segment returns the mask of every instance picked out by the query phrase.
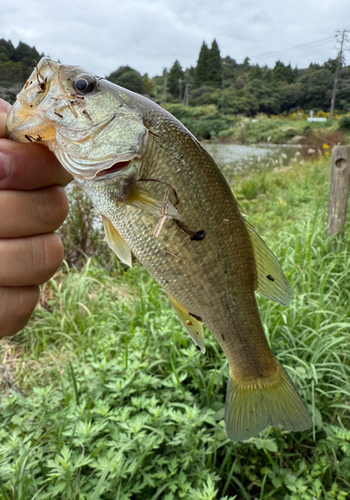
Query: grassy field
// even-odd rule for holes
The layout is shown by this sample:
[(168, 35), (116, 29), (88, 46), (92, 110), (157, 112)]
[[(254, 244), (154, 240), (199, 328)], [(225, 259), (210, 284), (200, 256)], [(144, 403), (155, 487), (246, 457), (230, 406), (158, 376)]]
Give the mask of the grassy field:
[(45, 288), (41, 304), (29, 326), (14, 338), (0, 342), (2, 389), (0, 408), (0, 499), (5, 500), (178, 500), (278, 499), (283, 500), (346, 499), (350, 492), (350, 233), (346, 234), (340, 249), (335, 253), (334, 241), (325, 239), (330, 177), (330, 159), (326, 157), (317, 161), (238, 179), (234, 191), (249, 219), (280, 259), (295, 295), (290, 307), (286, 308), (258, 297), (261, 315), (272, 348), (289, 372), (313, 417), (314, 427), (308, 432), (294, 433), (272, 428), (245, 443), (232, 443), (226, 437), (223, 418), (228, 367), (220, 348), (210, 333), (206, 334), (206, 355), (199, 353), (181, 326), (161, 289), (140, 265), (126, 271), (114, 258), (108, 263), (102, 255), (87, 261), (82, 270), (64, 267)]

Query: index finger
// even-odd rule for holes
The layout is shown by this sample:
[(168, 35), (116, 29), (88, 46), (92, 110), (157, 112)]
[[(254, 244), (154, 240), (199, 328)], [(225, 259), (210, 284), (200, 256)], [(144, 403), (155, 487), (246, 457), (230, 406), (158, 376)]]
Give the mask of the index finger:
[(0, 173), (3, 172), (2, 178), (0, 178), (0, 189), (32, 190), (55, 184), (66, 185), (74, 178), (66, 171), (47, 147), (37, 144), (26, 144), (18, 143), (4, 138), (7, 115), (11, 106), (0, 98)]

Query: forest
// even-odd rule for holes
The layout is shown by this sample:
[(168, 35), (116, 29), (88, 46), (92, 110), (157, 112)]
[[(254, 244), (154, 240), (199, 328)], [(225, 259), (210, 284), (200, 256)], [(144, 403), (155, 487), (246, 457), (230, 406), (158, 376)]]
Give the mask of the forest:
[[(201, 47), (196, 66), (184, 69), (178, 59), (161, 75), (150, 77), (147, 73), (143, 75), (129, 66), (122, 66), (105, 77), (111, 81), (131, 90), (148, 96), (160, 104), (186, 104), (190, 107), (213, 105), (219, 116), (238, 115), (253, 117), (259, 113), (274, 115), (297, 112), (298, 110), (329, 111), (337, 60), (329, 59), (322, 64), (311, 63), (308, 68), (292, 68), (290, 64), (286, 65), (278, 60), (272, 68), (251, 63), (248, 56), (242, 62), (238, 62), (231, 56), (222, 57), (218, 44), (215, 39), (209, 47), (204, 41)], [(15, 48), (11, 41), (0, 39), (0, 95), (14, 102), (16, 93), (32, 70), (33, 65), (43, 56), (35, 48), (21, 42)], [(344, 114), (350, 110), (350, 67), (343, 63), (340, 69), (336, 103), (337, 113)]]

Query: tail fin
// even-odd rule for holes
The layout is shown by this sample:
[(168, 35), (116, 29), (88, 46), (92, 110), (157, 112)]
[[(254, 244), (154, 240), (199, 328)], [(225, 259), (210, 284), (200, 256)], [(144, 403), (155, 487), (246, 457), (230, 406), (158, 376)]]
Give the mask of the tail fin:
[(246, 440), (260, 432), (270, 425), (276, 427), (281, 427), (287, 430), (302, 431), (312, 427), (312, 419), (307, 409), (282, 364), (278, 362), (278, 369), (276, 376), (265, 381), (261, 378), (255, 382), (240, 384), (234, 379), (230, 369), (230, 376), (227, 388), (225, 422), (226, 420), (226, 431), (229, 438), (234, 441)]

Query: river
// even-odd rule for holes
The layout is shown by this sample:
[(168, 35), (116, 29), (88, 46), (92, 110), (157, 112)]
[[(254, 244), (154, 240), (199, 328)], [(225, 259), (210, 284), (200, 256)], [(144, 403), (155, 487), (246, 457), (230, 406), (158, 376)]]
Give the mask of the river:
[(237, 176), (251, 172), (266, 170), (288, 166), (297, 162), (300, 158), (300, 147), (285, 145), (243, 145), (229, 144), (211, 143), (207, 142), (202, 144), (213, 157), (228, 181), (232, 186)]

